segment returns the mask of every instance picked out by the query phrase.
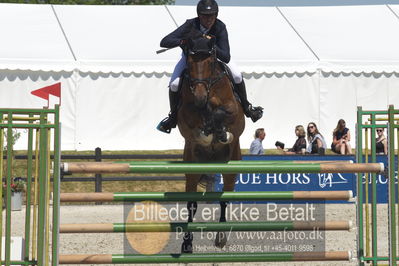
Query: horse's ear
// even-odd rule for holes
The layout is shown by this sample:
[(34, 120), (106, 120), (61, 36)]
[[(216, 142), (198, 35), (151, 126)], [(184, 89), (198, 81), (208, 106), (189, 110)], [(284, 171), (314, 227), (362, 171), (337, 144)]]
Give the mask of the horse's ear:
[(194, 40), (200, 38), (202, 35), (202, 33), (198, 30), (195, 28), (191, 28), (191, 29), (186, 35), (186, 39), (192, 39)]
[(194, 54), (195, 40), (194, 40), (190, 38), (189, 40), (188, 38), (187, 47), (186, 45), (187, 53), (187, 54), (190, 53), (190, 54)]

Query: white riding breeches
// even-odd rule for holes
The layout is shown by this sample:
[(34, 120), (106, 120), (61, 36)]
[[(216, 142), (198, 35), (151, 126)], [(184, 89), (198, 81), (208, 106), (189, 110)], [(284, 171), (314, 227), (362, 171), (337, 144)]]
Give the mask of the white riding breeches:
[(182, 54), (181, 58), (180, 59), (176, 65), (172, 74), (169, 85), (171, 91), (176, 92), (178, 91), (179, 81), (180, 83), (180, 77), (186, 66), (186, 57)]
[[(183, 71), (186, 67), (186, 58), (182, 53), (182, 55), (175, 67), (172, 75), (170, 81), (169, 86), (171, 91), (176, 92), (178, 91), (179, 81), (180, 83), (180, 77)], [(237, 66), (233, 61), (230, 61), (227, 65), (229, 68), (232, 74), (233, 78), (235, 84), (238, 84), (242, 82), (242, 75)]]

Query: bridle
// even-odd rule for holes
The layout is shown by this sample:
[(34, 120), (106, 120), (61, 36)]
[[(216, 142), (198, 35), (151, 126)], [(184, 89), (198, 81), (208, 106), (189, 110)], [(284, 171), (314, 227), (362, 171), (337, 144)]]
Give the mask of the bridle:
[(222, 79), (226, 74), (224, 70), (220, 72), (215, 76), (212, 74), (216, 73), (216, 66), (218, 62), (217, 63), (216, 50), (214, 45), (211, 51), (205, 51), (207, 52), (201, 51), (197, 52), (189, 50), (187, 55), (191, 55), (194, 56), (200, 53), (209, 54), (208, 58), (209, 56), (212, 57), (211, 70), (211, 74), (209, 77), (205, 78), (194, 78), (190, 76), (190, 66), (191, 65), (187, 64), (187, 70), (186, 75), (188, 79), (190, 91), (194, 94), (194, 90), (196, 85), (198, 84), (202, 84), (206, 87), (207, 95), (207, 99), (209, 98), (209, 94), (212, 87)]

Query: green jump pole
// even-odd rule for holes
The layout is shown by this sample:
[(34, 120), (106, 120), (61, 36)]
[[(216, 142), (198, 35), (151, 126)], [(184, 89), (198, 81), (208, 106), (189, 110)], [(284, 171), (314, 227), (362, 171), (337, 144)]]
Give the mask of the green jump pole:
[[(377, 221), (378, 223), (377, 216), (377, 185), (376, 174), (372, 172), (371, 177), (371, 196), (372, 194), (371, 203), (371, 226), (372, 232), (371, 231), (372, 242), (371, 240), (372, 248), (372, 257), (378, 257), (378, 226)], [(376, 157), (376, 134), (375, 129), (371, 128), (371, 162), (373, 163), (377, 162)], [(376, 116), (371, 114), (371, 124), (376, 126)], [(373, 261), (373, 265), (377, 265), (377, 263)], [(369, 197), (368, 193), (366, 193), (366, 197)], [(370, 186), (367, 183), (366, 186)], [(365, 214), (368, 215), (368, 213)]]
[(125, 201), (159, 201), (163, 202), (178, 201), (253, 201), (276, 200), (350, 200), (353, 196), (352, 191), (255, 191), (249, 192), (129, 192), (107, 193), (61, 193), (60, 198), (60, 202), (102, 202)]
[(347, 261), (351, 259), (351, 255), (349, 251), (332, 251), (330, 252), (290, 252), (256, 253), (214, 253), (192, 254), (168, 254), (146, 255), (112, 255), (108, 254), (100, 255), (60, 255), (59, 264), (113, 264), (136, 263), (197, 263), (246, 262), (288, 261)]
[[(356, 210), (357, 220), (356, 218), (358, 228), (357, 233), (357, 256), (360, 262), (359, 265), (364, 265), (364, 261), (363, 258), (366, 254), (365, 253), (364, 225), (364, 198), (363, 173), (357, 173), (356, 175), (357, 197), (357, 201)], [(357, 109), (356, 137), (356, 163), (363, 163), (363, 129), (362, 125), (363, 113), (362, 107), (358, 106)]]
[[(52, 113), (55, 111), (51, 109), (42, 109), (18, 108), (2, 108), (1, 107), (0, 112), (9, 112), (12, 114), (22, 114), (26, 115), (33, 114), (41, 114)], [(12, 115), (8, 115), (8, 117), (12, 118)]]
[[(13, 170), (13, 162), (12, 164), (13, 156), (13, 141), (12, 137), (13, 135), (12, 126), (12, 122), (10, 119), (7, 129), (7, 157), (6, 168), (7, 166), (6, 177), (5, 204), (6, 208), (5, 212), (6, 216), (5, 223), (6, 221), (5, 228), (5, 243), (4, 250), (5, 258), (5, 266), (11, 265), (11, 217), (12, 219), (11, 212), (11, 189)], [(8, 114), (9, 117), (12, 117), (11, 111)]]
[(157, 164), (127, 163), (88, 162), (74, 162), (72, 163), (63, 163), (62, 167), (64, 172), (77, 173), (160, 173), (168, 174), (177, 173), (195, 174), (216, 173), (228, 174), (245, 173), (346, 173), (369, 172), (374, 172), (379, 173), (384, 171), (384, 165), (380, 163), (359, 164), (353, 163), (337, 163), (295, 164), (250, 164), (246, 163), (242, 164), (210, 163), (183, 163), (167, 164), (161, 163)]
[(395, 168), (395, 134), (394, 120), (393, 120), (395, 112), (393, 105), (390, 105), (388, 111), (389, 120), (388, 129), (388, 164), (389, 168), (388, 175), (389, 182), (388, 187), (388, 200), (389, 236), (389, 265), (397, 265), (396, 253), (397, 243), (396, 229), (397, 225), (396, 216), (396, 191)]
[[(27, 172), (26, 193), (26, 197), (25, 220), (25, 243), (24, 250), (30, 250), (31, 236), (31, 231), (32, 227), (31, 223), (32, 203), (32, 194), (31, 196), (32, 189), (33, 165), (32, 167), (33, 157), (33, 130), (31, 127), (28, 131), (28, 135), (27, 168)], [(25, 261), (29, 261), (29, 252), (26, 252), (24, 259)], [(33, 117), (33, 114), (30, 114), (29, 117)], [(34, 123), (31, 120), (30, 123)]]
[[(37, 261), (33, 260), (29, 261), (23, 260), (25, 261), (19, 260), (12, 260), (10, 263), (10, 265), (33, 265), (38, 266)], [(5, 265), (5, 261), (2, 260), (0, 265)]]
[(53, 181), (53, 201), (52, 238), (52, 255), (51, 266), (58, 266), (59, 239), (59, 229), (60, 207), (59, 199), (60, 189), (60, 171), (61, 149), (60, 127), (61, 127), (59, 116), (60, 110), (60, 105), (55, 105), (54, 114), (54, 157), (53, 164), (54, 162)]
[(213, 222), (179, 223), (121, 223), (87, 224), (64, 224), (60, 226), (60, 233), (114, 233), (137, 232), (175, 232), (179, 233), (184, 232), (209, 232), (232, 231), (258, 231), (309, 230), (313, 230), (317, 229), (322, 230), (350, 230), (352, 227), (352, 221), (337, 221), (315, 222), (300, 222), (288, 221), (286, 222)]
[(37, 257), (38, 265), (45, 265), (46, 257), (46, 245), (49, 243), (46, 243), (47, 214), (47, 210), (46, 206), (47, 202), (47, 197), (46, 197), (48, 189), (47, 170), (47, 142), (48, 134), (47, 129), (43, 128), (47, 121), (47, 117), (45, 113), (41, 113), (40, 118), (40, 131), (39, 158), (39, 177), (37, 182), (39, 182), (38, 212), (37, 231)]

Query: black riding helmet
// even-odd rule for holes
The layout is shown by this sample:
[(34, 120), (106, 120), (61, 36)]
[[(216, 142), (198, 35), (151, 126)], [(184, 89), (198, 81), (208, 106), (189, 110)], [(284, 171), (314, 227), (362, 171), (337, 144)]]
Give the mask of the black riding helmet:
[(218, 5), (216, 1), (214, 0), (200, 0), (197, 5), (197, 14), (200, 15), (218, 15)]

